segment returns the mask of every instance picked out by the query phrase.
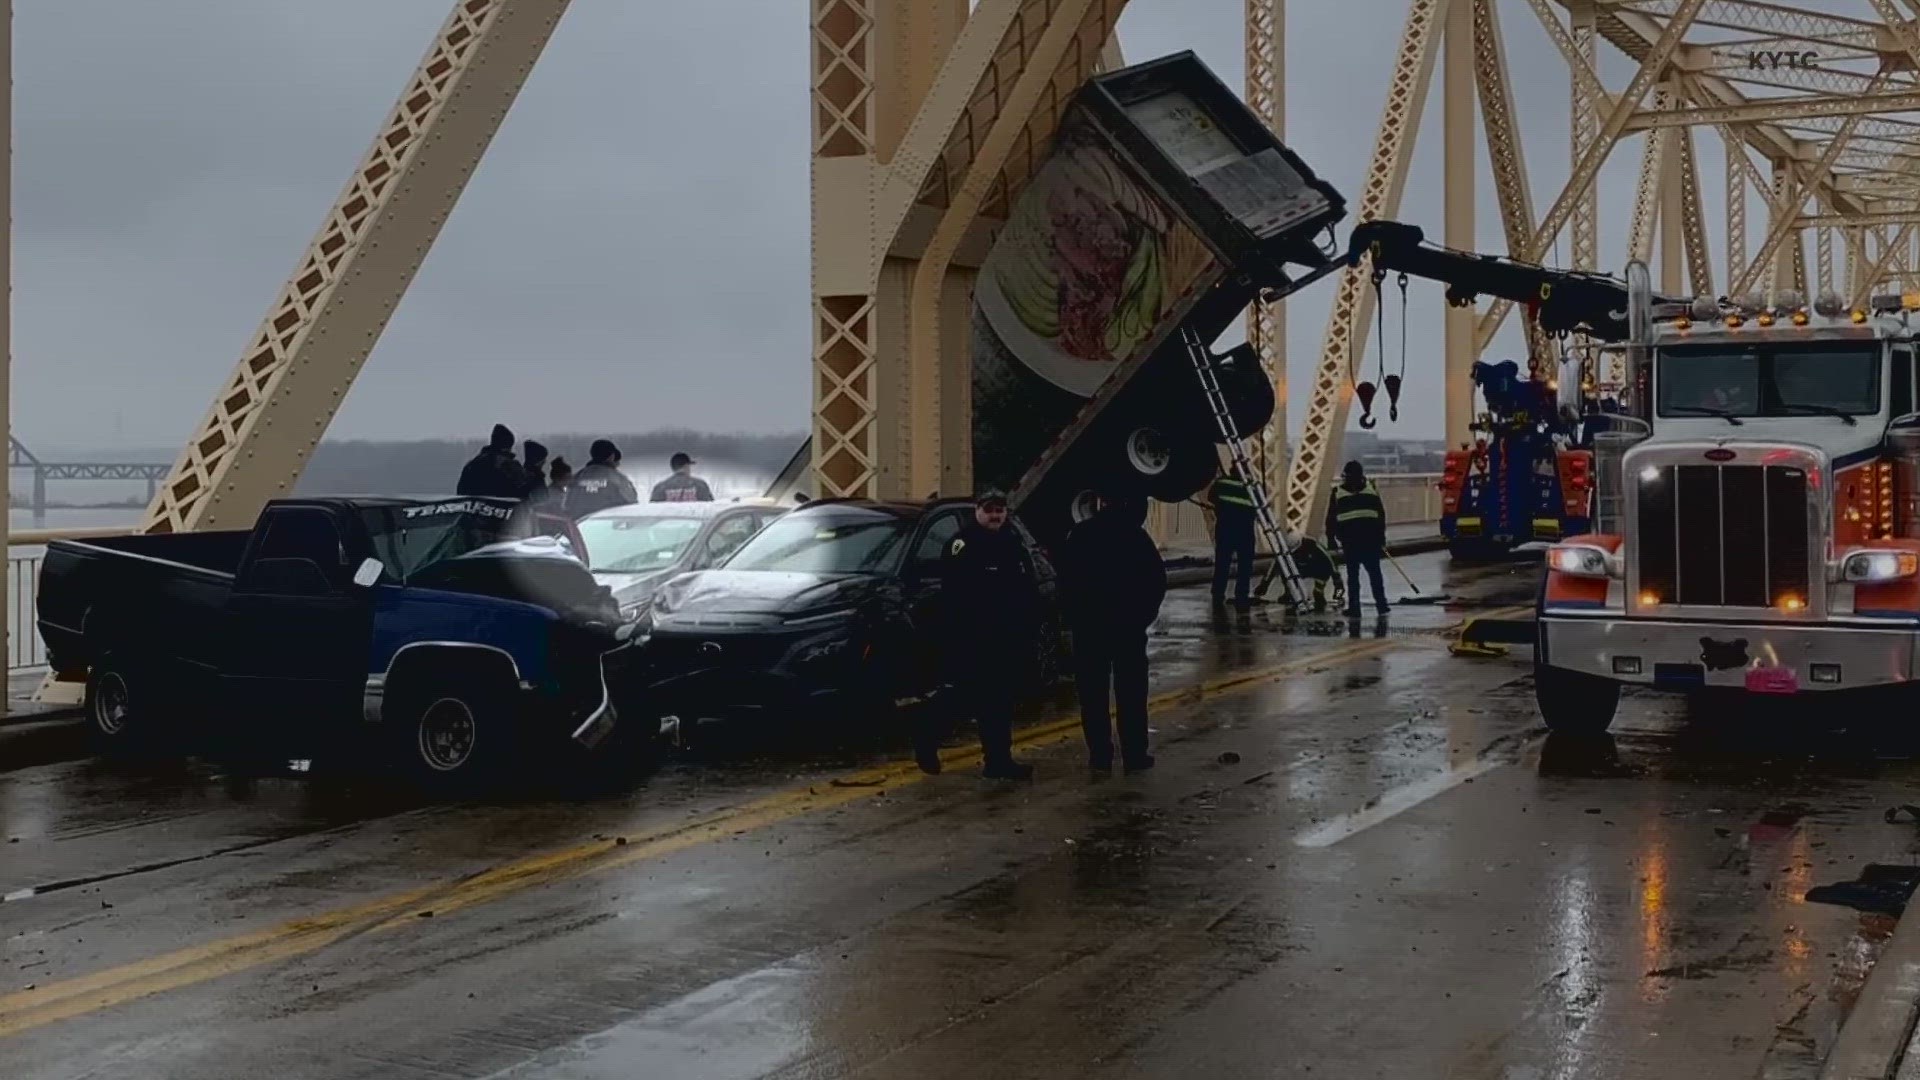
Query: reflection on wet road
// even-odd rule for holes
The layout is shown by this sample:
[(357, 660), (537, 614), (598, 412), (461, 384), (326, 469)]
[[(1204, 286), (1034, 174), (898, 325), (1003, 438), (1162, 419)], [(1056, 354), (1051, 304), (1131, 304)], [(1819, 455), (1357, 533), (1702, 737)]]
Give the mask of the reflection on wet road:
[(1176, 593), (1154, 642), (1156, 770), (1094, 782), (1079, 767), (1077, 721), (1063, 713), (1038, 717), (1022, 735), (1041, 775), (1030, 785), (980, 782), (958, 742), (945, 775), (924, 779), (891, 747), (834, 746), (823, 737), (799, 755), (743, 745), (676, 761), (620, 796), (430, 806), (366, 780), (228, 780), (196, 767), (119, 769), (81, 762), (0, 774), (0, 1075), (10, 1077), (602, 1077), (1025, 1076), (1810, 1077), (1894, 923), (1888, 917), (1802, 901), (1811, 886), (1854, 878), (1866, 863), (1915, 863), (1916, 829), (1881, 819), (1917, 779), (1908, 746), (1795, 718), (1629, 695), (1612, 737), (1569, 744), (1538, 729), (1524, 657), (1468, 661), (1446, 655), (1444, 627), (1529, 597), (1527, 571), (1492, 568), (1453, 574), (1431, 557), (1408, 562), (1423, 590), (1455, 600), (1396, 609), (1386, 626), (1212, 611), (1190, 591)]

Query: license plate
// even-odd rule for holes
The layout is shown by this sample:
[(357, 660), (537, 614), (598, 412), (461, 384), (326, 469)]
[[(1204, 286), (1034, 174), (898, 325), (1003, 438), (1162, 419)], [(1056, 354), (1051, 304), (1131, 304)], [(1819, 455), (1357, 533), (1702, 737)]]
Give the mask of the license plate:
[(617, 722), (614, 710), (610, 706), (602, 709), (574, 732), (572, 737), (577, 742), (590, 749), (599, 744), (613, 729)]
[(1757, 667), (1747, 671), (1745, 677), (1745, 687), (1749, 692), (1765, 694), (1795, 694), (1799, 689), (1797, 675), (1792, 669), (1775, 667)]

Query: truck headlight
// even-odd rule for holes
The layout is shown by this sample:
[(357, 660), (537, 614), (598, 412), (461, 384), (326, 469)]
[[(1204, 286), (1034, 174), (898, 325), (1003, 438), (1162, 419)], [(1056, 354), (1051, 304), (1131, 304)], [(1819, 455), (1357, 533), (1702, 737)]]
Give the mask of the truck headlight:
[(1852, 552), (1844, 559), (1842, 577), (1847, 582), (1882, 582), (1915, 576), (1920, 570), (1920, 555), (1905, 551), (1873, 550)]
[(1612, 559), (1610, 553), (1599, 547), (1581, 544), (1555, 545), (1548, 551), (1548, 564), (1554, 571), (1575, 576), (1594, 578), (1606, 578), (1612, 576)]

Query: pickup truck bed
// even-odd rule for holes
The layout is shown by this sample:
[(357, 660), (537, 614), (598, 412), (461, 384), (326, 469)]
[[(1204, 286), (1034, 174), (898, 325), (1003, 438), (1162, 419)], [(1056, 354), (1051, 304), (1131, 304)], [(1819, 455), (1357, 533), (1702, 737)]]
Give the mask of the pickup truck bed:
[[(38, 617), (53, 671), (85, 667), (83, 643), (94, 613), (112, 613), (115, 636), (130, 635), (139, 640), (174, 643), (171, 652), (182, 662), (198, 668), (212, 663), (220, 616), (226, 605), (239, 564), (251, 535), (248, 531), (142, 535), (49, 543), (41, 570)], [(97, 632), (107, 629), (95, 623), (90, 629)]]

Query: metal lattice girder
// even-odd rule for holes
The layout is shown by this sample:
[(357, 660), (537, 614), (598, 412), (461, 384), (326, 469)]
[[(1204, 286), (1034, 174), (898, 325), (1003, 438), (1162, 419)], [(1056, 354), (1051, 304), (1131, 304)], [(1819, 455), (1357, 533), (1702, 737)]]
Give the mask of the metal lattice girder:
[[(1653, 253), (1655, 221), (1658, 213), (1657, 188), (1662, 170), (1663, 155), (1669, 150), (1670, 140), (1665, 132), (1654, 132), (1646, 135), (1630, 219), (1628, 251), (1629, 260), (1650, 261)], [(1671, 103), (1665, 88), (1654, 91), (1654, 108), (1664, 108)]]
[(1832, 228), (1821, 227), (1816, 230), (1816, 278), (1815, 287), (1817, 295), (1824, 295), (1833, 290), (1833, 271)]
[[(1791, 232), (1806, 198), (1813, 193), (1813, 184), (1797, 184), (1782, 170), (1776, 189), (1776, 200), (1767, 235), (1754, 259), (1732, 282), (1729, 289), (1732, 295), (1742, 295), (1756, 283)], [(1809, 171), (1810, 176), (1819, 177), (1829, 173), (1835, 160), (1845, 148), (1852, 131), (1851, 125), (1856, 118), (1850, 117), (1849, 121), (1825, 148), (1820, 159)]]
[(1096, 66), (1126, 0), (1060, 0), (1031, 41), (1025, 65), (1006, 91), (993, 122), (971, 142), (972, 155), (962, 175), (934, 170), (941, 180), (942, 212), (913, 273), (909, 302), (909, 370), (911, 433), (908, 474), (909, 491), (964, 490), (971, 488), (971, 459), (966, 453), (946, 454), (940, 436), (943, 416), (971, 416), (970, 381), (964, 368), (965, 350), (943, 350), (941, 325), (947, 273), (961, 244), (979, 216), (1004, 217), (1017, 183), (1029, 176), (1066, 107)]
[[(1537, 263), (1572, 213), (1576, 203), (1588, 194), (1609, 151), (1617, 140), (1627, 120), (1668, 67), (1668, 63), (1704, 0), (1679, 0), (1675, 12), (1646, 55), (1590, 145), (1575, 166), (1565, 186), (1533, 234), (1533, 247), (1517, 258)], [(1511, 300), (1497, 299), (1479, 322), (1478, 335), (1479, 348), (1485, 349), (1512, 307)], [(1557, 21), (1548, 13), (1547, 23), (1550, 35), (1573, 65), (1586, 63)]]
[(1696, 295), (1714, 295), (1714, 279), (1704, 221), (1704, 211), (1693, 133), (1689, 128), (1673, 134), (1678, 154), (1682, 185), (1680, 200), (1683, 217), (1682, 230), (1691, 291)]
[[(1699, 13), (1698, 22), (1703, 26), (1746, 31), (1792, 40), (1870, 40), (1876, 24), (1862, 19), (1754, 0), (1711, 0)], [(1671, 17), (1680, 6), (1680, 0), (1601, 0), (1606, 6), (1624, 8), (1644, 13)]]
[(1908, 209), (1850, 214), (1834, 214), (1826, 213), (1804, 216), (1796, 220), (1796, 227), (1816, 227), (1850, 225), (1871, 227), (1903, 224), (1920, 220), (1920, 206)]
[(1730, 274), (1746, 264), (1746, 209), (1748, 185), (1746, 170), (1752, 167), (1744, 143), (1723, 128), (1725, 160), (1726, 265)]
[[(1594, 93), (1591, 84), (1576, 73), (1570, 73), (1570, 169), (1576, 169), (1599, 138), (1599, 108), (1604, 99)], [(1589, 184), (1575, 192), (1570, 212), (1572, 268), (1590, 270), (1597, 268), (1598, 190)], [(1573, 8), (1571, 34), (1575, 52), (1581, 62), (1573, 71), (1597, 71), (1596, 22), (1594, 6), (1587, 4)]]
[[(1313, 386), (1312, 400), (1296, 456), (1290, 466), (1283, 526), (1292, 533), (1316, 534), (1322, 525), (1314, 509), (1338, 468), (1338, 451), (1351, 399), (1354, 363), (1365, 345), (1366, 321), (1374, 302), (1369, 282), (1370, 259), (1340, 272)], [(1391, 218), (1397, 213), (1411, 161), (1415, 132), (1425, 103), (1444, 20), (1451, 0), (1409, 0), (1406, 19), (1395, 56), (1384, 109), (1357, 204), (1357, 222)]]
[(1841, 117), (1868, 114), (1920, 111), (1920, 90), (1912, 91), (1841, 96), (1800, 97), (1751, 102), (1744, 105), (1681, 109), (1664, 112), (1646, 111), (1635, 113), (1625, 127), (1629, 131), (1743, 121), (1780, 121), (1820, 117)]
[[(1287, 316), (1285, 299), (1272, 303), (1256, 300), (1250, 307), (1246, 324), (1247, 340), (1259, 356), (1262, 367), (1275, 389), (1276, 405), (1272, 419), (1259, 437), (1252, 440), (1252, 458), (1268, 492), (1281, 490), (1286, 470), (1288, 379), (1286, 342)], [(1245, 0), (1245, 98), (1249, 107), (1283, 142), (1285, 137), (1285, 0)]]
[[(1515, 109), (1495, 0), (1473, 0), (1475, 69), (1486, 145), (1508, 251), (1518, 252), (1530, 249), (1534, 216), (1524, 154), (1515, 117)], [(1549, 340), (1538, 325), (1529, 321), (1526, 328), (1529, 356), (1552, 355)]]
[(267, 499), (289, 492), (395, 309), (562, 14), (568, 0), (459, 0), (316, 237), (147, 511), (145, 531), (249, 528)]
[(1874, 287), (1882, 278), (1895, 256), (1905, 249), (1916, 226), (1912, 222), (1900, 225), (1900, 230), (1890, 242), (1883, 240), (1882, 248), (1864, 274), (1859, 275), (1850, 285), (1849, 307), (1860, 308), (1866, 304)]

